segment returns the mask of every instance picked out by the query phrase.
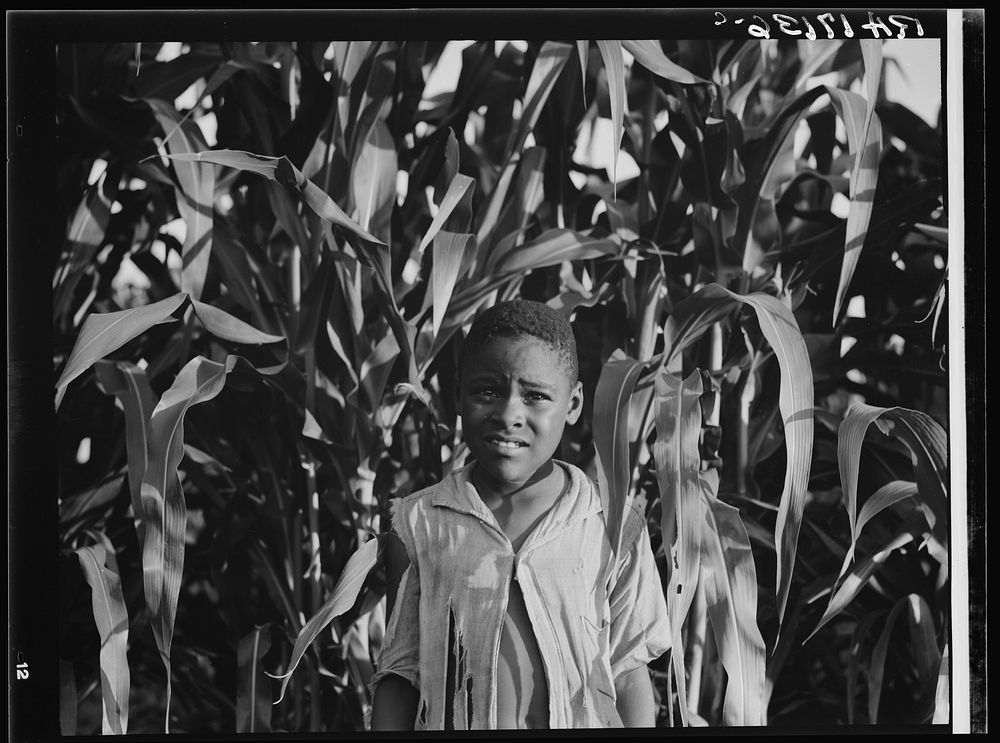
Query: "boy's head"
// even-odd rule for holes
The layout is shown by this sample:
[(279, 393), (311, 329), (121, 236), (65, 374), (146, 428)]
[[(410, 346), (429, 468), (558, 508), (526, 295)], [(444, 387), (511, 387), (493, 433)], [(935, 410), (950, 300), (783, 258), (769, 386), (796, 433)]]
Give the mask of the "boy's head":
[(497, 304), (477, 316), (463, 345), (459, 363), (460, 401), (464, 440), (476, 459), (497, 486), (507, 486), (528, 483), (543, 465), (547, 465), (558, 447), (566, 423), (575, 423), (582, 409), (582, 386), (578, 379), (578, 361), (572, 329), (567, 319), (545, 304), (526, 300), (514, 300)]

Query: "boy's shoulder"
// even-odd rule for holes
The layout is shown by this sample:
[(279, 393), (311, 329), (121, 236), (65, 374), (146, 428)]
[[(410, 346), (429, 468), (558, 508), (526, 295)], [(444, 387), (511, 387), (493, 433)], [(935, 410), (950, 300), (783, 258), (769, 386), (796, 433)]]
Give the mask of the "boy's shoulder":
[(450, 491), (454, 488), (464, 475), (464, 470), (469, 466), (466, 466), (452, 471), (440, 480), (411, 493), (393, 498), (392, 500), (397, 502), (401, 505), (412, 505), (424, 502), (430, 503), (437, 496)]

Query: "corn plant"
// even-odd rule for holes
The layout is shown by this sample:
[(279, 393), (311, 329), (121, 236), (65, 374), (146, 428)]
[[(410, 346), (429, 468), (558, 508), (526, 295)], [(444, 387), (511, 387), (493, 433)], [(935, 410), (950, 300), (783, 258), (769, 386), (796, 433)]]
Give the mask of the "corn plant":
[[(455, 90), (428, 94), (426, 84), (452, 47), (443, 42), (385, 41), (71, 45), (59, 47), (65, 159), (61, 193), (68, 228), (54, 282), (61, 459), (60, 513), (66, 633), (63, 648), (64, 731), (287, 732), (363, 730), (388, 607), (380, 548), (387, 500), (433, 483), (466, 460), (454, 400), (457, 357), (465, 331), (478, 309), (516, 295), (548, 302), (573, 320), (588, 411), (565, 435), (560, 456), (584, 468), (600, 486), (613, 545), (628, 502), (644, 503), (673, 627), (672, 651), (651, 666), (664, 726), (928, 721), (941, 719), (947, 694), (947, 448), (942, 413), (947, 222), (941, 199), (941, 134), (883, 95), (881, 42), (597, 41), (474, 42), (463, 47)], [(610, 167), (587, 165), (580, 152), (606, 147)], [(627, 153), (639, 174), (618, 178)], [(865, 298), (865, 319), (848, 310), (856, 297)], [(143, 280), (123, 286), (123, 265)]]

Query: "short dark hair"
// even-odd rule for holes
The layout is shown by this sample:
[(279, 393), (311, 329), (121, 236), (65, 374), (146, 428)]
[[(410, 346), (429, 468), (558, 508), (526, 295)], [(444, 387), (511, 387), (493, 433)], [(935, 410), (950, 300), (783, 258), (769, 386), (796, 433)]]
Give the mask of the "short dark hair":
[(475, 319), (461, 349), (459, 363), (460, 376), (469, 361), (494, 337), (513, 337), (528, 336), (538, 339), (556, 351), (571, 385), (578, 381), (578, 360), (576, 343), (571, 324), (567, 318), (547, 304), (531, 300), (515, 299), (498, 303), (480, 313)]

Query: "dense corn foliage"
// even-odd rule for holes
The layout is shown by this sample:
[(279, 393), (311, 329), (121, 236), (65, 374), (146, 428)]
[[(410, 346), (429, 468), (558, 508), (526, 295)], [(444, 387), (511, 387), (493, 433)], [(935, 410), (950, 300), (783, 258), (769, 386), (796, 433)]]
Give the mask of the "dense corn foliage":
[[(949, 635), (946, 261), (948, 220), (942, 203), (942, 133), (884, 94), (882, 42), (872, 40), (575, 41), (446, 43), (373, 41), (59, 45), (59, 201), (68, 229), (53, 283), (59, 430), (62, 732), (230, 732), (363, 730), (385, 621), (384, 575), (378, 549), (386, 500), (432, 483), (466, 460), (454, 403), (455, 359), (474, 313), (500, 299), (518, 296), (549, 302), (573, 320), (587, 405), (581, 421), (567, 430), (560, 454), (600, 482), (613, 540), (627, 501), (644, 503), (673, 627), (673, 651), (651, 665), (663, 726), (913, 723), (947, 720)], [(455, 87), (427, 90), (453, 64)]]

